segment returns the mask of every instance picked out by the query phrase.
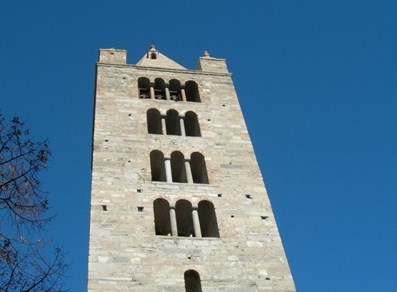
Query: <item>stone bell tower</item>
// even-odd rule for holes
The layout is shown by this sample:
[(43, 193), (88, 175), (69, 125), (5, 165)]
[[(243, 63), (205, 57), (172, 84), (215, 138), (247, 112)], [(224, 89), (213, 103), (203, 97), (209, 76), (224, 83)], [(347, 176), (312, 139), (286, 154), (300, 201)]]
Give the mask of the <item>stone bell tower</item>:
[(95, 108), (93, 136), (91, 211), (90, 227), (88, 291), (296, 291), (275, 220), (254, 152), (225, 60), (211, 57), (206, 53), (199, 58), (196, 70), (189, 70), (164, 55), (152, 46), (135, 65), (126, 63), (126, 50), (100, 49), (96, 71)]

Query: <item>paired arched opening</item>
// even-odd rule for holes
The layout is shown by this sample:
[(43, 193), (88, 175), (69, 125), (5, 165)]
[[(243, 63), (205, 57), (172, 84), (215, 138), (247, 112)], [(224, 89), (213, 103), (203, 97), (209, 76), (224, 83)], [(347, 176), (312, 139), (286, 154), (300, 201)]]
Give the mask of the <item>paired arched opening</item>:
[(185, 291), (188, 292), (202, 292), (201, 281), (200, 276), (198, 272), (194, 270), (188, 270), (184, 273)]
[(165, 158), (163, 152), (154, 149), (150, 154), (150, 161), (152, 181), (156, 181), (182, 183), (195, 183), (208, 184), (209, 182), (204, 156), (201, 153), (197, 152), (192, 153), (190, 159), (185, 159), (184, 155), (179, 151), (172, 152), (170, 158)]
[(170, 135), (189, 136), (193, 136), (197, 137), (201, 136), (200, 128), (197, 116), (194, 112), (190, 111), (187, 112), (184, 117), (179, 115), (177, 111), (173, 109), (168, 110), (165, 116), (162, 116), (160, 112), (156, 109), (151, 109), (147, 110), (147, 123), (148, 133), (153, 134), (165, 134)]
[(170, 206), (169, 202), (162, 198), (158, 198), (153, 203), (155, 230), (155, 234), (159, 235), (179, 237), (195, 237), (199, 238), (204, 237), (220, 237), (217, 223), (217, 219), (214, 206), (211, 201), (203, 200), (198, 203), (198, 207), (193, 207), (190, 201), (185, 199), (181, 199), (176, 202), (175, 207)]
[[(201, 102), (199, 90), (198, 85), (195, 81), (188, 81), (183, 85), (180, 81), (176, 79), (172, 79), (167, 83), (161, 78), (156, 78), (152, 84), (149, 79), (145, 77), (139, 77), (138, 80), (139, 97), (142, 99), (155, 99), (159, 100), (180, 101), (197, 102)], [(149, 57), (156, 57), (156, 53), (152, 53)]]

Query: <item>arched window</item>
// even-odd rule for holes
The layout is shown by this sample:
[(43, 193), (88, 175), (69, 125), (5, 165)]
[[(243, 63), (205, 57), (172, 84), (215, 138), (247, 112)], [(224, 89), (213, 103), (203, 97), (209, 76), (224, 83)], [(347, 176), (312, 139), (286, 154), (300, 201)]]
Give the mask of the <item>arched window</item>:
[(165, 89), (165, 84), (164, 80), (160, 78), (156, 78), (155, 80), (154, 87), (155, 95), (155, 99), (164, 100), (166, 100)]
[(180, 120), (178, 112), (175, 110), (168, 110), (167, 112), (166, 119), (166, 123), (167, 135), (181, 135)]
[(144, 77), (140, 77), (138, 80), (139, 98), (144, 99), (149, 99), (150, 97), (150, 82), (148, 78)]
[(172, 180), (173, 182), (186, 183), (187, 181), (185, 165), (184, 160), (184, 156), (181, 152), (177, 151), (174, 151), (171, 155), (171, 160)]
[(166, 181), (166, 177), (164, 161), (164, 156), (162, 152), (157, 150), (153, 150), (150, 154), (151, 173), (152, 177), (152, 181), (161, 181), (165, 182)]
[(153, 134), (162, 134), (161, 116), (160, 112), (156, 109), (149, 109), (147, 112), (147, 121), (148, 133)]
[(152, 52), (150, 55), (150, 59), (157, 59), (157, 56), (155, 52)]
[(197, 116), (194, 112), (190, 111), (185, 114), (184, 122), (186, 135), (187, 136), (197, 136), (195, 137), (201, 136), (200, 129)]
[(185, 87), (186, 97), (187, 101), (196, 102), (201, 102), (197, 83), (193, 81), (188, 81), (185, 83)]
[(171, 100), (174, 101), (180, 101), (182, 100), (181, 93), (181, 85), (180, 81), (176, 80), (177, 79), (173, 79), (169, 81), (170, 97)]
[(206, 168), (206, 164), (204, 158), (202, 154), (198, 152), (195, 152), (191, 154), (191, 156), (190, 163), (193, 181), (195, 183), (200, 183), (207, 184), (209, 183), (208, 178), (208, 176)]
[(184, 274), (185, 287), (185, 291), (188, 292), (202, 292), (200, 276), (199, 273), (194, 270), (187, 270)]
[(214, 205), (209, 201), (205, 200), (199, 202), (198, 207), (198, 212), (202, 237), (219, 237), (219, 233), (215, 211)]
[(183, 200), (178, 200), (175, 205), (176, 218), (178, 230), (178, 236), (188, 237), (193, 236), (194, 236), (194, 231), (192, 215), (192, 205), (189, 201), (182, 199)]
[(167, 200), (161, 198), (157, 198), (153, 203), (154, 214), (155, 222), (155, 234), (158, 235), (171, 235), (171, 227), (169, 213), (170, 206)]

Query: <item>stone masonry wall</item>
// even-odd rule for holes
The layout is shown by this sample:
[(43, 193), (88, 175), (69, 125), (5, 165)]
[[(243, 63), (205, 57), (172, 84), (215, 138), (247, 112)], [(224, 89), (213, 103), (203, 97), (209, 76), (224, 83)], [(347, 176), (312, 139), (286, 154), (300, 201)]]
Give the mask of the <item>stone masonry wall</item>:
[[(200, 71), (153, 68), (130, 65), (98, 63), (97, 72), (93, 151), (90, 235), (88, 291), (185, 291), (183, 273), (191, 268), (200, 274), (203, 291), (295, 291), (291, 275), (271, 207), (237, 98), (230, 74)], [(188, 199), (195, 207), (200, 200), (210, 200), (214, 205), (221, 238), (207, 238), (155, 236), (153, 202), (156, 198), (165, 198), (172, 206), (178, 199)], [(210, 184), (151, 182), (150, 155), (151, 150), (161, 150), (167, 157), (175, 150), (181, 151), (188, 158), (192, 152), (198, 151), (204, 155)], [(201, 102), (175, 102), (163, 100), (139, 99), (137, 81), (139, 77), (146, 77), (153, 81), (157, 76), (167, 81), (174, 78), (182, 82), (192, 80), (198, 83)], [(191, 110), (197, 114), (202, 137), (190, 137), (148, 134), (146, 118), (146, 111), (152, 107), (164, 114), (170, 109), (175, 109), (181, 114)], [(143, 207), (143, 211), (138, 211), (138, 207)]]

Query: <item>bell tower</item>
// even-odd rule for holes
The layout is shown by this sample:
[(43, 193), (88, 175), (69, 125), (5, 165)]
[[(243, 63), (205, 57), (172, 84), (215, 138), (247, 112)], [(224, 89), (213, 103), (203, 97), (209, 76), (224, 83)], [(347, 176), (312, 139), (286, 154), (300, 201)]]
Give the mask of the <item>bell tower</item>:
[(126, 50), (100, 49), (96, 71), (95, 108), (93, 135), (91, 210), (90, 227), (88, 291), (290, 291), (295, 291), (294, 285), (270, 203), (239, 104), (232, 80), (224, 59), (213, 58), (207, 52), (199, 58), (196, 70), (187, 69), (151, 46), (136, 64), (127, 64)]

